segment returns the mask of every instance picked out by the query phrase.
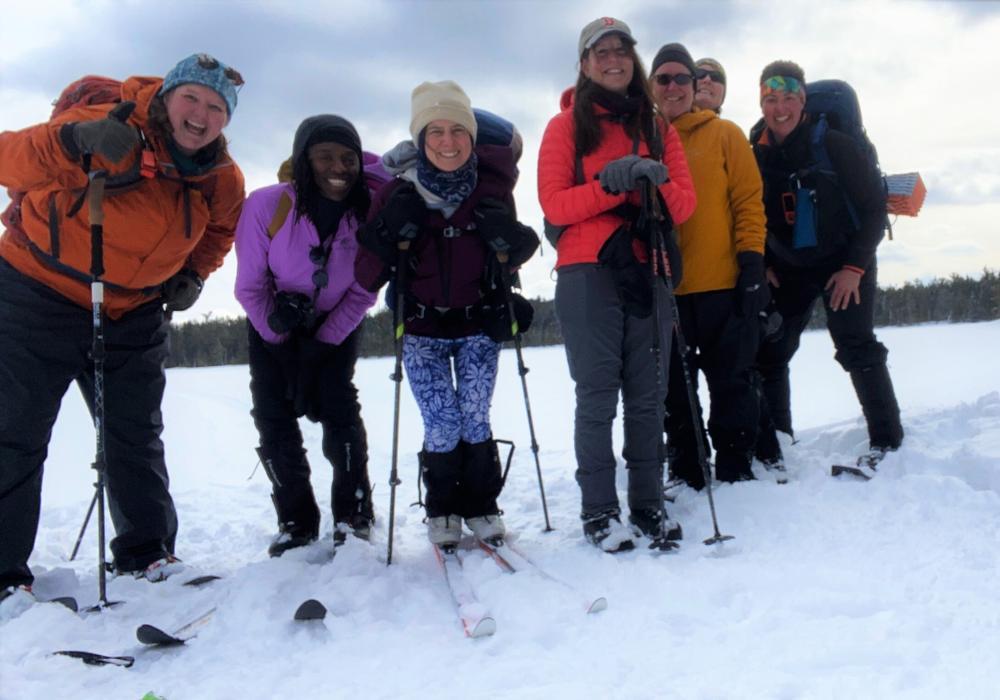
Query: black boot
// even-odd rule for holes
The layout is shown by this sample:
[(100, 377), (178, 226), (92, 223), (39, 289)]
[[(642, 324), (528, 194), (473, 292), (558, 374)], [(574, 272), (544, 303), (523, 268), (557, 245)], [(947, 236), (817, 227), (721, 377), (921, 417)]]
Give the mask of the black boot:
[(697, 490), (703, 489), (705, 485), (704, 473), (699, 460), (695, 433), (690, 430), (668, 432), (667, 444), (667, 460), (670, 480), (681, 480), (689, 486)]
[(627, 537), (620, 519), (620, 512), (616, 509), (598, 513), (581, 513), (584, 537), (592, 544), (605, 552), (617, 553), (634, 550), (635, 544), (631, 537)]
[(426, 490), (425, 499), (426, 514), (428, 518), (459, 515), (460, 507), (460, 497), (459, 484), (462, 462), (462, 446), (460, 442), (454, 449), (448, 452), (435, 452), (421, 451), (418, 456), (421, 472)]
[(746, 481), (755, 479), (751, 469), (751, 454), (747, 451), (724, 448), (716, 453), (715, 474), (717, 481), (730, 482)]
[(867, 422), (871, 448), (887, 451), (895, 450), (901, 445), (903, 438), (903, 430), (900, 420), (900, 410), (895, 396), (892, 382), (886, 364), (882, 364), (850, 371), (850, 376)]
[(503, 485), (502, 472), (497, 446), (493, 438), (479, 443), (460, 442), (462, 453), (462, 473), (460, 479), (460, 514), (464, 516), (469, 528), (477, 538), (495, 544), (501, 543), (506, 531), (497, 501)]
[(667, 543), (675, 542), (683, 539), (682, 527), (677, 521), (670, 518), (665, 510), (657, 508), (633, 509), (629, 515), (629, 521), (638, 536), (650, 538), (650, 548), (661, 549), (670, 549), (676, 546)]
[(334, 545), (344, 544), (348, 532), (365, 541), (369, 541), (374, 518), (371, 496), (371, 486), (367, 468), (368, 458), (366, 433), (363, 426), (354, 426), (344, 429), (324, 425), (323, 452), (333, 467), (334, 475), (331, 492), (331, 499), (334, 521)]
[(288, 445), (282, 446), (257, 447), (257, 453), (272, 484), (272, 500), (276, 511), (279, 531), (268, 550), (270, 556), (275, 557), (292, 548), (306, 545), (318, 537), (320, 515), (309, 479), (310, 469), (304, 450), (299, 446)]

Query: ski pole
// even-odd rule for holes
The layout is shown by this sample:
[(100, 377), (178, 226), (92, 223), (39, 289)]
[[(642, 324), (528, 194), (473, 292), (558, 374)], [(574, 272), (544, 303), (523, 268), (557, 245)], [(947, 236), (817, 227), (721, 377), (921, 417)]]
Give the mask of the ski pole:
[(396, 301), (393, 313), (394, 347), (395, 352), (394, 369), (390, 379), (395, 382), (391, 466), (389, 481), (390, 489), (390, 501), (387, 555), (387, 566), (392, 564), (396, 487), (401, 483), (398, 477), (398, 453), (402, 372), (402, 356), (405, 313), (404, 308), (405, 299), (404, 284), (404, 272), (408, 257), (409, 241), (399, 241), (398, 248), (396, 279)]
[(98, 532), (98, 567), (99, 601), (92, 609), (97, 610), (116, 604), (107, 600), (105, 514), (106, 442), (104, 375), (105, 345), (102, 307), (104, 296), (104, 285), (101, 277), (104, 273), (103, 256), (103, 201), (107, 172), (102, 169), (88, 174), (90, 181), (89, 206), (91, 237), (92, 356), (94, 371), (93, 414), (96, 437), (96, 452), (93, 467), (97, 474), (95, 486), (97, 506)]
[[(665, 283), (673, 317), (675, 334), (690, 406), (694, 423), (697, 427), (700, 420), (700, 406), (687, 359), (687, 347), (681, 326), (679, 309), (675, 295), (670, 272), (665, 265), (660, 265), (658, 275)], [(666, 245), (664, 237), (664, 229), (673, 230), (673, 222), (669, 212), (661, 208), (655, 187), (651, 182), (643, 190), (644, 210), (648, 209), (652, 216), (650, 224), (654, 237), (655, 245), (651, 247), (651, 255), (666, 255)], [(702, 468), (714, 531), (714, 535), (704, 540), (704, 544), (710, 545), (733, 539), (732, 535), (722, 535), (719, 530), (712, 488), (712, 478), (708, 464), (707, 451), (702, 431), (695, 429), (696, 443), (699, 461)], [(656, 290), (654, 286), (654, 306), (656, 303)]]
[(86, 514), (71, 554), (68, 561), (74, 561), (78, 552), (97, 500), (97, 493), (96, 490), (92, 498)]
[(501, 278), (504, 289), (518, 365), (518, 372), (520, 377), (531, 441), (531, 448), (534, 458), (545, 523), (545, 533), (553, 530), (550, 523), (539, 457), (539, 447), (536, 437), (526, 380), (526, 376), (529, 370), (524, 363), (523, 359), (521, 334), (514, 310), (510, 273), (508, 264), (509, 254), (497, 252), (497, 258), (500, 264)]

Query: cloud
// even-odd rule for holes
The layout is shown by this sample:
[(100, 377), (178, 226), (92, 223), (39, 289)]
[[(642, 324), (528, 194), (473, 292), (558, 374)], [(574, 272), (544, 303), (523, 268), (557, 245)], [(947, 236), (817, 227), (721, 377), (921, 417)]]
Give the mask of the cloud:
[[(520, 216), (541, 231), (536, 185), (537, 152), (545, 125), (557, 110), (560, 91), (576, 80), (578, 32), (587, 22), (610, 11), (606, 1), (543, 0), (296, 2), (178, 0), (171, 3), (100, 0), (35, 0), (4, 8), (5, 44), (0, 59), (0, 129), (17, 129), (47, 119), (51, 102), (66, 84), (85, 72), (117, 76), (162, 74), (189, 53), (207, 51), (239, 69), (247, 80), (227, 135), (251, 189), (273, 182), (276, 166), (288, 155), (295, 127), (308, 115), (333, 111), (353, 120), (369, 150), (383, 151), (408, 135), (410, 91), (422, 80), (454, 79), (464, 86), (474, 102), (516, 122), (526, 141), (516, 196)], [(681, 40), (695, 56), (712, 55), (725, 65), (730, 82), (723, 114), (746, 130), (759, 118), (757, 78), (763, 65), (779, 57), (799, 61), (809, 78), (846, 78), (858, 91), (868, 131), (888, 172), (921, 171), (930, 191), (920, 218), (899, 220), (896, 243), (884, 243), (880, 278), (899, 280), (1000, 267), (997, 228), (1000, 178), (1000, 134), (992, 119), (1000, 110), (1000, 92), (990, 89), (989, 76), (1000, 75), (1000, 3), (886, 1), (770, 5), (758, 2), (665, 2), (658, 0), (621, 0), (610, 10), (630, 24), (646, 67), (661, 44)], [(233, 256), (206, 288), (206, 309), (238, 310), (232, 294)], [(552, 296), (552, 250), (528, 263), (522, 277), (530, 295)]]

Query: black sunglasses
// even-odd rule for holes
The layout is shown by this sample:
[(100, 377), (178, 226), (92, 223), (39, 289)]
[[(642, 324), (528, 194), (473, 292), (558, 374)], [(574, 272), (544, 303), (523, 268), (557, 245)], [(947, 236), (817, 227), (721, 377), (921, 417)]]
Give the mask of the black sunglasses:
[(701, 80), (707, 77), (713, 82), (721, 84), (725, 84), (725, 78), (721, 72), (702, 69), (696, 69), (695, 74), (695, 80)]
[[(202, 53), (197, 55), (197, 60), (200, 67), (206, 70), (217, 70), (220, 66), (219, 61), (210, 55)], [(224, 70), (224, 76), (237, 87), (244, 85), (244, 80), (239, 72), (229, 66)]]
[(330, 256), (330, 249), (322, 245), (310, 247), (309, 256), (310, 261), (317, 266), (317, 270), (314, 271), (311, 278), (314, 285), (319, 289), (325, 288), (329, 282), (329, 276), (325, 268)]
[(691, 84), (694, 78), (689, 74), (685, 73), (675, 75), (669, 74), (658, 74), (654, 77), (657, 83), (661, 86), (667, 86), (672, 82), (679, 86), (685, 86)]

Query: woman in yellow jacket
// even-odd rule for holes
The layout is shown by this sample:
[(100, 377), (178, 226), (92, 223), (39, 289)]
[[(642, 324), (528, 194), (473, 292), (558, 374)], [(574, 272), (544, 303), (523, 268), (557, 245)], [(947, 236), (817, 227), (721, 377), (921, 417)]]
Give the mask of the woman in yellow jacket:
[[(696, 382), (698, 368), (705, 372), (712, 404), (708, 427), (716, 453), (716, 478), (725, 481), (752, 479), (751, 458), (756, 436), (758, 409), (752, 369), (759, 338), (759, 315), (770, 299), (764, 271), (765, 216), (762, 201), (762, 182), (750, 145), (736, 124), (720, 118), (715, 111), (694, 107), (696, 68), (685, 46), (675, 43), (662, 46), (652, 63), (652, 91), (660, 112), (677, 130), (684, 148), (699, 201), (695, 213), (678, 227), (685, 276), (676, 290), (682, 330), (688, 345), (686, 358)], [(676, 344), (670, 366), (666, 424), (670, 475), (697, 489), (705, 486), (696, 446), (696, 429), (702, 429), (700, 417), (695, 427)]]

